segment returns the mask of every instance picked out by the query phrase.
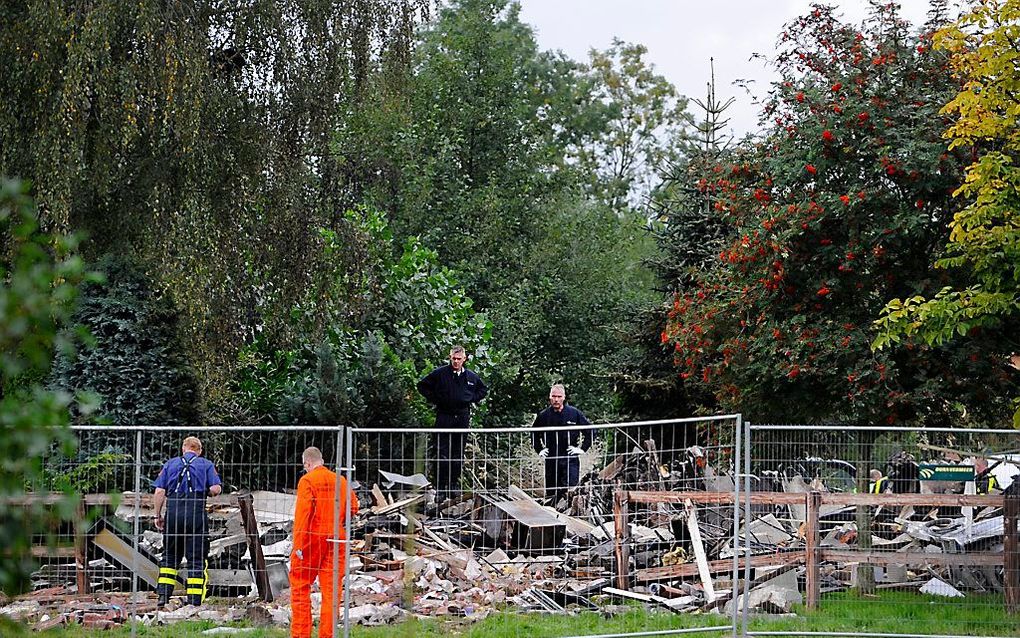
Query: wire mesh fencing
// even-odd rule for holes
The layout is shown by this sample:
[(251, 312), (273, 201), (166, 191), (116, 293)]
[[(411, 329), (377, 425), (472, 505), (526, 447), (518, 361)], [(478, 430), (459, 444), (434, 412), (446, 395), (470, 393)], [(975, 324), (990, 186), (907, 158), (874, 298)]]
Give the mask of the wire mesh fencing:
[[(75, 621), (97, 627), (130, 623), (135, 633), (142, 625), (198, 618), (227, 622), (249, 617), (281, 626), (317, 624), (319, 636), (348, 635), (356, 624), (470, 622), (501, 635), (622, 636), (695, 633), (730, 635), (1006, 636), (1020, 634), (1020, 555), (1017, 549), (1017, 501), (1010, 490), (1020, 469), (1016, 431), (745, 425), (737, 415), (708, 418), (544, 428), (437, 430), (316, 427), (211, 429), (75, 428), (78, 445), (70, 454), (55, 448), (42, 456), (43, 478), (19, 504), (53, 514), (30, 552), (42, 563), (32, 576), (32, 595), (8, 608), (35, 618), (37, 628)], [(179, 492), (187, 436), (201, 438), (201, 458), (211, 460), (223, 492), (214, 495), (209, 477), (187, 484), (204, 497), (200, 515)], [(200, 534), (180, 522), (170, 525), (172, 506), (177, 517), (201, 518)], [(322, 469), (303, 453), (312, 447), (321, 453)], [(168, 498), (156, 517), (160, 485)]]
[[(733, 583), (735, 476), (739, 452), (738, 417), (710, 418), (557, 428), (486, 429), (469, 431), (348, 429), (334, 427), (210, 428), (78, 427), (74, 451), (54, 449), (40, 458), (45, 474), (20, 505), (74, 509), (35, 539), (33, 553), (42, 563), (33, 575), (30, 604), (15, 608), (38, 627), (77, 623), (97, 628), (129, 623), (135, 635), (141, 626), (201, 618), (225, 623), (252, 617), (278, 625), (318, 626), (318, 636), (349, 635), (352, 625), (403, 621), (413, 617), (489, 619), (515, 635), (530, 635), (527, 619), (565, 613), (558, 635), (623, 635), (652, 632), (733, 632), (736, 615), (717, 612), (706, 620), (680, 614), (707, 604), (706, 588), (719, 600)], [(696, 542), (716, 582), (654, 572), (694, 560)], [(659, 500), (666, 493), (700, 493), (707, 489), (731, 491), (726, 504)], [(318, 449), (329, 475), (310, 469), (303, 451)], [(201, 453), (188, 449), (191, 436), (200, 439)]]
[[(758, 425), (749, 425), (746, 463), (747, 485), (745, 508), (751, 523), (743, 539), (748, 561), (744, 581), (758, 584), (746, 604), (751, 613), (790, 608), (789, 599), (820, 617), (858, 618), (857, 627), (869, 635), (1015, 635), (1020, 626), (1015, 621), (1017, 588), (1016, 499), (1003, 496), (1020, 470), (1017, 465), (1020, 433), (1012, 430), (915, 429), (874, 427)], [(782, 555), (786, 567), (750, 568), (764, 557)], [(762, 629), (748, 635), (788, 635)], [(798, 635), (833, 635), (818, 629)]]
[[(362, 515), (353, 522), (351, 609), (388, 615), (394, 613), (440, 618), (461, 617), (480, 619), (493, 614), (508, 635), (528, 635), (527, 614), (572, 613), (559, 635), (628, 635), (654, 631), (733, 632), (737, 609), (722, 610), (735, 576), (734, 515), (740, 481), (733, 480), (740, 456), (739, 416), (615, 424), (505, 429), (435, 430), (354, 429), (355, 464), (364, 496)], [(688, 502), (682, 495), (704, 494), (706, 489), (727, 494), (717, 502)], [(698, 618), (681, 612), (714, 609), (717, 613)], [(701, 580), (698, 564), (706, 566)]]
[[(277, 601), (270, 609), (279, 625), (290, 623), (288, 574), (292, 556), (297, 484), (304, 471), (301, 454), (309, 447), (320, 449), (328, 467), (341, 467), (345, 448), (344, 430), (334, 427), (237, 428), (162, 428), (101, 426), (73, 428), (77, 443), (74, 450), (52, 449), (42, 456), (43, 478), (20, 503), (27, 508), (65, 510), (45, 532), (34, 537), (31, 553), (41, 563), (32, 575), (32, 602), (61, 603), (42, 610), (43, 627), (76, 623), (100, 629), (128, 622), (134, 627), (193, 618), (229, 621), (241, 618), (249, 605), (223, 601)], [(200, 446), (189, 448), (189, 436)]]

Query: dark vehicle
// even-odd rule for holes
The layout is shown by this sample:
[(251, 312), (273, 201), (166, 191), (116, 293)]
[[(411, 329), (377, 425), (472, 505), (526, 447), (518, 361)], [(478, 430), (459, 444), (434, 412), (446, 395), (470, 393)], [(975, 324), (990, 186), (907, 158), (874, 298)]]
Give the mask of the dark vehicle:
[(838, 459), (824, 459), (817, 457), (808, 457), (802, 460), (794, 461), (780, 468), (780, 473), (785, 479), (790, 479), (799, 474), (808, 484), (817, 478), (831, 492), (854, 492), (856, 485), (857, 470), (854, 465), (846, 461)]

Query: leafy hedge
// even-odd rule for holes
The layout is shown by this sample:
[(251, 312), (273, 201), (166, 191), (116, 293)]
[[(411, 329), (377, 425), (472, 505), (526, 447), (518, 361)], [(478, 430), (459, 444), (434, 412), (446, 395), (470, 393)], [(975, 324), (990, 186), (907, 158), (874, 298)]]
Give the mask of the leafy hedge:
[(198, 388), (177, 336), (177, 314), (171, 304), (155, 295), (142, 271), (123, 258), (107, 256), (97, 266), (107, 275), (107, 282), (90, 284), (84, 287), (80, 304), (73, 317), (74, 322), (88, 329), (94, 341), (93, 347), (81, 350), (75, 357), (59, 356), (54, 363), (50, 378), (50, 387), (69, 391), (86, 390), (97, 394), (101, 402), (94, 417), (84, 418), (78, 411), (71, 411), (74, 422), (95, 421), (121, 425), (135, 424), (168, 426), (194, 423), (198, 416)]

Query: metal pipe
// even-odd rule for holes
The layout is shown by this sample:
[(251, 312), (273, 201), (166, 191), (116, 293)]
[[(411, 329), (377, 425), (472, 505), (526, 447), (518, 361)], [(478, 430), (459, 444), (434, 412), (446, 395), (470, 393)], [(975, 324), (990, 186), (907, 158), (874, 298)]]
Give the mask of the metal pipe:
[(345, 531), (346, 541), (343, 545), (345, 554), (345, 566), (343, 578), (344, 624), (344, 638), (350, 638), (350, 606), (351, 596), (349, 592), (350, 556), (350, 545), (352, 538), (352, 526), (351, 517), (353, 492), (353, 468), (354, 464), (353, 455), (353, 431), (348, 426), (345, 430), (346, 438), (346, 471), (347, 485), (345, 521)]
[[(751, 456), (752, 452), (751, 441), (751, 424), (746, 422), (743, 434), (745, 438), (744, 453), (744, 459), (745, 501), (744, 505), (745, 511), (745, 524), (749, 526), (751, 521), (751, 489), (750, 485), (751, 473)], [(752, 549), (750, 532), (745, 537), (745, 545), (746, 555), (745, 559), (744, 582), (751, 583), (751, 565)], [(743, 635), (747, 636), (749, 617), (749, 590), (744, 596), (742, 608), (741, 631)]]
[(742, 419), (738, 413), (734, 422), (734, 451), (733, 464), (734, 492), (733, 515), (733, 554), (731, 584), (731, 600), (733, 605), (732, 616), (732, 638), (738, 638), (738, 611), (739, 579), (739, 557), (740, 553), (739, 534), (740, 510), (740, 466), (742, 455)]
[(135, 453), (135, 470), (134, 491), (135, 503), (133, 527), (133, 545), (132, 568), (132, 581), (131, 603), (130, 607), (132, 619), (130, 633), (132, 638), (137, 635), (137, 628), (135, 620), (137, 605), (138, 579), (139, 533), (141, 504), (140, 500), (141, 482), (142, 431), (136, 431)]
[(340, 580), (339, 569), (340, 565), (339, 554), (341, 547), (340, 540), (340, 500), (343, 496), (341, 488), (341, 462), (342, 426), (335, 426), (336, 434), (335, 461), (336, 465), (335, 480), (332, 550), (332, 581), (331, 585), (333, 594), (331, 602), (330, 616), (335, 634), (340, 624), (338, 598)]

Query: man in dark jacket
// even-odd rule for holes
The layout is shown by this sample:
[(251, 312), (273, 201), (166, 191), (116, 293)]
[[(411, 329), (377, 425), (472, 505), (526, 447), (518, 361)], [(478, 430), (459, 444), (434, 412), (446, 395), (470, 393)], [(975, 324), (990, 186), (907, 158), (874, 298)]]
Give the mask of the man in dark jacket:
[(579, 480), (579, 456), (591, 446), (595, 433), (594, 428), (577, 428), (573, 426), (591, 425), (584, 414), (576, 408), (567, 404), (565, 400), (565, 387), (559, 383), (550, 388), (549, 401), (550, 405), (536, 416), (533, 427), (538, 428), (564, 428), (559, 430), (535, 431), (532, 435), (534, 448), (545, 461), (545, 473), (546, 495), (552, 497), (552, 505), (555, 506), (571, 487), (576, 486)]
[(435, 429), (461, 429), (465, 432), (438, 432), (433, 436), (434, 482), (439, 494), (448, 496), (458, 486), (463, 464), (466, 436), (466, 432), (470, 424), (471, 405), (480, 402), (486, 395), (488, 389), (476, 373), (464, 367), (467, 356), (463, 346), (454, 346), (450, 352), (450, 364), (438, 367), (418, 382), (417, 389), (427, 401), (435, 406), (436, 412)]
[[(188, 567), (186, 584), (187, 604), (200, 605), (204, 600), (208, 590), (207, 565), (208, 541), (207, 537), (208, 523), (205, 505), (207, 495), (216, 496), (222, 492), (222, 484), (213, 464), (202, 456), (202, 444), (198, 438), (189, 436), (183, 440), (181, 456), (169, 460), (162, 468), (154, 484), (155, 490), (154, 503), (156, 514), (156, 527), (164, 533), (162, 558), (160, 565), (157, 590), (159, 608), (167, 604), (176, 585), (179, 565), (182, 558), (186, 558)], [(162, 512), (166, 504), (166, 517)]]

